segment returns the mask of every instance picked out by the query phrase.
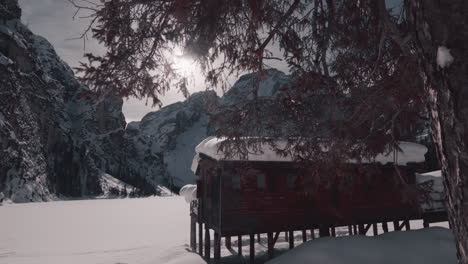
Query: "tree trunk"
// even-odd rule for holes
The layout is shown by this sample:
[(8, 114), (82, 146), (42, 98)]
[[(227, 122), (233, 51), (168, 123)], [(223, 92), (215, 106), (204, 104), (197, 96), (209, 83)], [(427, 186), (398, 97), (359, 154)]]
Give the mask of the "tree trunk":
[[(409, 8), (407, 14), (414, 27), (415, 36), (413, 42), (425, 84), (425, 95), (428, 100), (432, 126), (432, 134), (436, 147), (444, 178), (444, 183), (449, 220), (453, 231), (458, 251), (459, 263), (468, 264), (468, 154), (467, 150), (468, 144), (468, 18), (468, 2), (461, 0), (442, 1), (438, 0), (412, 0), (406, 1)], [(443, 68), (436, 62), (438, 48), (442, 46), (448, 48), (454, 59), (452, 63)]]

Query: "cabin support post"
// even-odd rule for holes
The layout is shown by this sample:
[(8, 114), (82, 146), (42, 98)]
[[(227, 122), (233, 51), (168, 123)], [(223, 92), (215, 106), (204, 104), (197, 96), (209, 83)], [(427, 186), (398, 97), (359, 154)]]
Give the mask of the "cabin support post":
[(406, 230), (410, 230), (410, 221), (409, 220), (405, 220), (405, 228)]
[(430, 226), (429, 222), (425, 219), (423, 219), (423, 226), (424, 228), (428, 228)]
[(221, 252), (221, 237), (219, 233), (215, 231), (214, 234), (214, 261), (215, 263), (219, 263), (220, 262)]
[(351, 235), (353, 235), (353, 230), (352, 225), (348, 225), (348, 233), (349, 237)]
[(209, 229), (206, 223), (205, 226), (205, 258), (209, 264), (210, 258), (210, 252), (211, 248), (210, 241), (210, 234)]
[(278, 239), (281, 232), (279, 231), (280, 232), (276, 232), (274, 237), (273, 240), (273, 248), (276, 243)]
[(289, 237), (289, 249), (295, 248), (294, 247), (294, 231), (290, 230), (292, 231), (288, 231)]
[(335, 227), (330, 227), (331, 232), (331, 236), (334, 237), (336, 237), (336, 232)]
[(322, 237), (326, 237), (330, 236), (330, 231), (329, 227), (320, 227), (319, 230), (319, 236)]
[(198, 224), (199, 228), (198, 232), (199, 242), (199, 255), (202, 256), (203, 256), (203, 224), (200, 220), (199, 222), (199, 226)]
[(242, 254), (242, 235), (238, 235), (238, 255), (241, 256)]
[(257, 235), (257, 242), (260, 243), (261, 243), (261, 235), (259, 232)]
[(285, 241), (288, 242), (289, 241), (288, 232), (289, 231), (285, 231)]
[(197, 251), (196, 250), (196, 216), (192, 213), (191, 214), (190, 234), (190, 245), (193, 252)]
[(389, 231), (388, 229), (388, 225), (387, 222), (382, 222), (382, 228), (384, 232), (385, 233)]
[(268, 259), (272, 259), (273, 257), (273, 249), (274, 245), (273, 240), (273, 234), (272, 232), (268, 232), (267, 235), (268, 243), (267, 241), (268, 255)]
[(358, 233), (357, 225), (353, 225), (353, 234), (355, 235), (359, 234)]
[(366, 235), (367, 233), (370, 229), (373, 224), (368, 224), (366, 225), (362, 225), (364, 228), (362, 232), (362, 235)]
[(399, 221), (393, 221), (394, 231), (400, 231), (399, 226)]
[(311, 229), (310, 231), (311, 235), (311, 239), (315, 239), (315, 236), (314, 229)]
[(378, 235), (377, 223), (373, 223), (372, 225), (373, 229), (373, 235), (376, 236)]
[(251, 233), (250, 236), (250, 242), (249, 240), (250, 246), (250, 254), (249, 256), (250, 262), (248, 263), (253, 264), (254, 264), (255, 258), (255, 247), (254, 245), (255, 241), (255, 237), (253, 233)]
[(231, 236), (226, 236), (225, 239), (225, 245), (227, 249), (232, 249), (231, 240)]
[(302, 236), (303, 242), (306, 242), (307, 240), (307, 234), (305, 229), (303, 229), (302, 232)]
[(364, 224), (359, 224), (358, 227), (359, 235), (365, 235), (367, 230), (366, 229)]

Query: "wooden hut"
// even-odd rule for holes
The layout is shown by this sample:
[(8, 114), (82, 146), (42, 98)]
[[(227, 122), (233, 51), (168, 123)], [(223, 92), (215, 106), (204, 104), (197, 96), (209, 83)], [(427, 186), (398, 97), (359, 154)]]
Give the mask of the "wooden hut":
[[(205, 228), (205, 256), (210, 259), (210, 229), (214, 231), (214, 258), (219, 261), (221, 237), (226, 237), (226, 246), (231, 247), (230, 238), (235, 235), (240, 243), (242, 235), (250, 236), (250, 259), (253, 264), (254, 252), (254, 234), (266, 233), (268, 240), (268, 255), (273, 258), (273, 247), (281, 232), (287, 232), (291, 238), (294, 231), (301, 231), (306, 239), (306, 231), (318, 229), (321, 236), (333, 235), (336, 226), (348, 226), (351, 232), (364, 234), (372, 227), (376, 234), (377, 223), (384, 223), (384, 231), (387, 222), (394, 222), (396, 230), (400, 230), (405, 226), (409, 229), (409, 219), (421, 219), (421, 210), (417, 203), (410, 202), (411, 198), (401, 190), (401, 185), (398, 180), (400, 176), (409, 184), (415, 184), (415, 173), (424, 161), (425, 147), (416, 143), (401, 142), (400, 147), (403, 151), (395, 155), (378, 155), (374, 161), (356, 163), (350, 162), (328, 172), (322, 170), (318, 176), (316, 168), (302, 166), (290, 158), (278, 155), (267, 146), (262, 149), (261, 154), (249, 154), (248, 159), (235, 158), (225, 159), (223, 154), (218, 152), (218, 146), (224, 139), (208, 138), (195, 148), (197, 153), (192, 169), (197, 175), (197, 198), (192, 204), (192, 231), (191, 238), (192, 248), (196, 245), (195, 222), (199, 223), (199, 252), (203, 255), (203, 224)], [(289, 238), (290, 248), (294, 247), (294, 240)], [(241, 254), (241, 245), (239, 244), (237, 253)]]

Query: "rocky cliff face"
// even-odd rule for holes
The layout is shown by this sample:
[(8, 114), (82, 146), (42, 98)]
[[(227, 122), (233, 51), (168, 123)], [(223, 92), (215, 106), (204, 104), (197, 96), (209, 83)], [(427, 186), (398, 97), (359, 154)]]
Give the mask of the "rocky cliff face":
[(122, 159), (120, 145), (123, 139), (125, 123), (121, 110), (122, 100), (110, 96), (94, 94), (85, 86), (76, 81), (72, 70), (58, 57), (53, 48), (44, 38), (34, 35), (18, 20), (21, 12), (15, 0), (9, 0), (0, 4), (0, 89), (0, 173), (0, 192), (15, 202), (38, 201), (48, 200), (59, 194), (71, 196), (96, 195), (102, 193), (102, 175), (106, 172), (112, 174), (118, 170)]
[(195, 177), (190, 170), (191, 163), (195, 154), (194, 147), (210, 134), (208, 113), (210, 108), (217, 103), (218, 99), (214, 91), (207, 91), (194, 94), (185, 101), (176, 103), (165, 107), (157, 111), (149, 113), (139, 122), (131, 122), (127, 127), (125, 136), (127, 144), (127, 165), (133, 174), (146, 180), (154, 186), (162, 184), (169, 187), (174, 186), (179, 187), (185, 184), (194, 182)]

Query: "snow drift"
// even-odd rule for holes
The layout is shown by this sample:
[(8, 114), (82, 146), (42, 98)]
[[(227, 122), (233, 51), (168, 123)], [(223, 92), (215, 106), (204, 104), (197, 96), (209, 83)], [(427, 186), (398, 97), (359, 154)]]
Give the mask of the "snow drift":
[(392, 232), (383, 234), (375, 237), (359, 236), (348, 236), (336, 238), (323, 238), (307, 242), (266, 263), (269, 264), (290, 264), (309, 263), (332, 264), (401, 264), (405, 263), (418, 264), (453, 264), (457, 263), (453, 234), (448, 229), (440, 227), (433, 227), (424, 229), (401, 232)]

